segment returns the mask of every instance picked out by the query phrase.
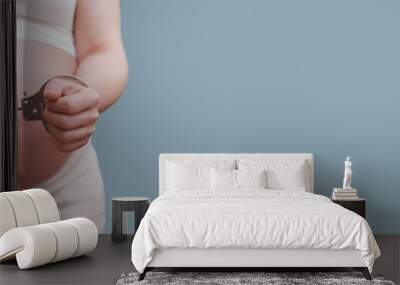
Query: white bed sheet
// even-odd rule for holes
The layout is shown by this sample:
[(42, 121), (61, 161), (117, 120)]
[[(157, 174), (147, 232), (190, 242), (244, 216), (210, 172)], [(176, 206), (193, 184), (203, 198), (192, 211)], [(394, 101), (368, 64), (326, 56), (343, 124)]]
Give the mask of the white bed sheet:
[(166, 193), (155, 200), (151, 205), (140, 225), (132, 243), (132, 261), (136, 269), (141, 273), (152, 259), (155, 249), (180, 248), (248, 248), (297, 249), (358, 249), (371, 273), (374, 261), (379, 256), (380, 252), (368, 223), (360, 216), (332, 202), (326, 197), (306, 192), (257, 189), (242, 189), (234, 191), (227, 190), (209, 191), (191, 190)]

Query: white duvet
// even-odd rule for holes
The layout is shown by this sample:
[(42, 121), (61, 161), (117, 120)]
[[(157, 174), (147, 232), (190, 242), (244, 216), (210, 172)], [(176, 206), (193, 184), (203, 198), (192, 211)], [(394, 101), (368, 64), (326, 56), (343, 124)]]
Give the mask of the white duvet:
[(328, 198), (318, 195), (305, 192), (252, 189), (241, 190), (234, 191), (181, 191), (164, 194), (153, 202), (142, 221), (134, 238), (132, 246), (132, 261), (136, 269), (141, 273), (152, 258), (155, 249), (176, 248), (260, 248), (343, 249), (359, 249), (367, 267), (372, 272), (374, 260), (380, 255), (380, 251), (373, 236), (370, 228), (366, 220), (354, 213), (332, 202)]

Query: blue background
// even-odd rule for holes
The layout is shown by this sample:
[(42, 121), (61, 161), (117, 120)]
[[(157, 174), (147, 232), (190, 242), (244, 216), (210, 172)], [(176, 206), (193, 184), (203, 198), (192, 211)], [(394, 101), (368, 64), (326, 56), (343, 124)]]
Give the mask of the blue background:
[(111, 197), (143, 195), (155, 198), (158, 192), (158, 153), (166, 152), (314, 152), (316, 161), (315, 193), (330, 195), (333, 187), (341, 186), (343, 175), (343, 160), (350, 154), (354, 162), (353, 185), (359, 189), (359, 195), (366, 198), (368, 219), (375, 233), (400, 233), (400, 111), (400, 1), (343, 0), (339, 1), (189, 0), (122, 0), (122, 30), (130, 68), (129, 80), (124, 97), (100, 118), (94, 141), (101, 165), (107, 193), (107, 227), (110, 231)]

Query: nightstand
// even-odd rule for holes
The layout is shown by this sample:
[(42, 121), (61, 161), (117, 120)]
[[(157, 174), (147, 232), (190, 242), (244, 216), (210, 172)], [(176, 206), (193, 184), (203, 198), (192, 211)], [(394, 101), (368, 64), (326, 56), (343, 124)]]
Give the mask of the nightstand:
[(356, 213), (364, 218), (366, 218), (366, 199), (362, 198), (359, 198), (355, 200), (340, 200), (332, 199), (333, 202), (340, 205), (345, 208)]
[(120, 197), (118, 198), (112, 198), (112, 241), (122, 241), (126, 239), (126, 235), (123, 231), (123, 226), (125, 222), (123, 212), (135, 212), (135, 233), (150, 204), (150, 199), (145, 197)]

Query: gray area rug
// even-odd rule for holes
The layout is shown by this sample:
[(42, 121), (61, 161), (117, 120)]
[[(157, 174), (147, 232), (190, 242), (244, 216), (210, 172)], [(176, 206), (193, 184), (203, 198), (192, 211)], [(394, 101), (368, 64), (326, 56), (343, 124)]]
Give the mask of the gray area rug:
[(315, 273), (311, 272), (148, 272), (144, 280), (138, 281), (138, 273), (132, 273), (122, 274), (116, 284), (119, 285), (132, 285), (141, 284), (139, 285), (154, 284), (160, 285), (169, 284), (173, 285), (196, 284), (230, 285), (233, 284), (260, 284), (275, 285), (280, 284), (284, 285), (301, 284), (315, 284), (344, 285), (351, 284), (396, 285), (392, 281), (384, 280), (382, 276), (378, 275), (372, 275), (373, 281), (366, 280), (360, 272), (319, 272)]

